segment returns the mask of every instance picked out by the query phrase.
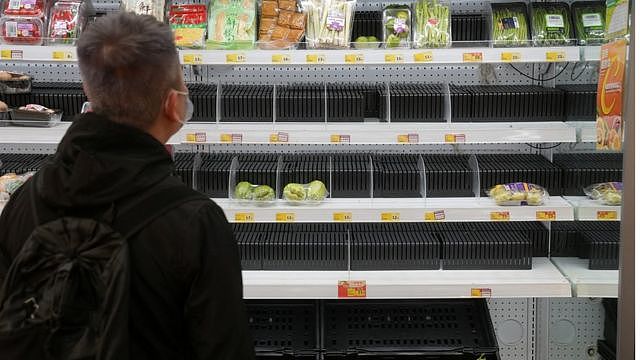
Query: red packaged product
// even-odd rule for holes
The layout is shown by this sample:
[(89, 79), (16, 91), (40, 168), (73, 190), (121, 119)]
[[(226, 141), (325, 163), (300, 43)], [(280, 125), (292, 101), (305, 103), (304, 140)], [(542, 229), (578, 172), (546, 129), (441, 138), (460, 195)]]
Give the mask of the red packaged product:
[(43, 23), (39, 18), (4, 17), (0, 19), (0, 32), (2, 43), (9, 44), (36, 45), (42, 45)]
[(72, 44), (79, 35), (82, 29), (83, 21), (81, 14), (82, 1), (58, 1), (53, 6), (50, 13), (49, 20), (48, 36), (51, 43), (59, 43)]
[(36, 17), (43, 18), (45, 11), (45, 0), (4, 0), (3, 13), (4, 16), (32, 16)]

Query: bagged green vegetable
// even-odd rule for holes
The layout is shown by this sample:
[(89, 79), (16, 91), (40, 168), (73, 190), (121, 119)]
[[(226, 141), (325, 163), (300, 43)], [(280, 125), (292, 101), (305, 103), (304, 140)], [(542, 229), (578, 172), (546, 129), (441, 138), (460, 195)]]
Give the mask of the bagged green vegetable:
[(570, 9), (568, 4), (559, 2), (555, 3), (548, 3), (534, 2), (532, 5), (532, 39), (535, 46), (547, 46), (570, 45), (572, 41), (572, 28), (570, 16)]
[(596, 45), (603, 44), (605, 40), (605, 3), (598, 1), (590, 1), (586, 2), (576, 2), (571, 5), (571, 10), (573, 17), (573, 22), (575, 30), (575, 36), (579, 45)]
[(324, 182), (317, 180), (315, 180), (307, 184), (290, 183), (285, 186), (282, 193), (283, 198), (289, 202), (295, 204), (310, 204), (320, 202), (326, 199), (328, 192)]
[(622, 204), (623, 188), (623, 182), (609, 182), (607, 183), (602, 183), (594, 184), (584, 188), (585, 195), (587, 195), (590, 199), (598, 201), (606, 205), (614, 206), (618, 206)]
[(206, 44), (206, 49), (246, 49), (253, 48), (256, 38), (256, 0), (212, 0), (209, 9), (207, 25), (207, 33), (208, 38)]
[(303, 0), (301, 4), (306, 15), (306, 34), (307, 48), (311, 49), (322, 48), (332, 49), (349, 48), (350, 44), (354, 18), (356, 1), (354, 0)]
[(407, 48), (411, 47), (411, 33), (412, 29), (411, 20), (412, 22), (411, 10), (408, 6), (400, 5), (389, 5), (383, 11), (383, 40), (386, 48), (396, 48), (400, 47)]
[(525, 3), (519, 2), (514, 3), (492, 3), (492, 39), (495, 47), (514, 47), (527, 46), (529, 41), (529, 27), (527, 19), (527, 8)]
[(451, 19), (450, 4), (448, 1), (430, 0), (418, 0), (415, 5), (414, 12), (414, 21), (415, 25), (414, 36), (414, 42), (416, 47), (421, 48), (438, 48), (449, 47), (451, 44)]
[(270, 186), (266, 185), (255, 185), (245, 181), (243, 181), (236, 184), (233, 195), (233, 200), (239, 200), (259, 202), (270, 202), (275, 200), (276, 196), (275, 191)]

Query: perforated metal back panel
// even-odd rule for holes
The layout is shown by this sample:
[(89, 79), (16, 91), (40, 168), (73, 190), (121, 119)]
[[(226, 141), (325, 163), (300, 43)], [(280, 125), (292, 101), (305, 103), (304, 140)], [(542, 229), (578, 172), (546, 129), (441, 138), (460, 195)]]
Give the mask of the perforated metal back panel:
[(604, 309), (600, 299), (576, 298), (550, 300), (548, 356), (548, 360), (593, 360), (598, 359), (597, 350), (597, 340), (603, 338), (604, 318)]
[(499, 346), (500, 350), (500, 356), (502, 360), (535, 360), (535, 307), (534, 309), (535, 300), (531, 299), (491, 299), (487, 301)]

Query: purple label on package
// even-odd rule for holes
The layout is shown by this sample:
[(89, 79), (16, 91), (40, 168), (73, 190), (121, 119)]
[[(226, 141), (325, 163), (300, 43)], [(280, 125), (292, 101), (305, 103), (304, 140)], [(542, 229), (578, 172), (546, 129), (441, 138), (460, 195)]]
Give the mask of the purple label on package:
[(401, 33), (407, 31), (406, 19), (396, 18), (394, 21), (394, 32), (397, 33)]
[(504, 184), (504, 186), (507, 191), (514, 192), (527, 192), (528, 190), (528, 185), (527, 183), (517, 182), (519, 183), (514, 183)]
[(623, 189), (623, 183), (621, 182), (610, 182), (611, 186), (616, 190), (622, 191)]
[(328, 15), (327, 18), (327, 27), (332, 30), (336, 31), (340, 31), (344, 29), (345, 25), (345, 15), (343, 12), (336, 10), (331, 10)]
[(28, 9), (32, 9), (35, 7), (36, 1), (37, 0), (21, 0), (21, 4), (23, 8)]
[(22, 36), (26, 37), (30, 36), (34, 29), (34, 24), (28, 23), (18, 23), (17, 26), (18, 34)]

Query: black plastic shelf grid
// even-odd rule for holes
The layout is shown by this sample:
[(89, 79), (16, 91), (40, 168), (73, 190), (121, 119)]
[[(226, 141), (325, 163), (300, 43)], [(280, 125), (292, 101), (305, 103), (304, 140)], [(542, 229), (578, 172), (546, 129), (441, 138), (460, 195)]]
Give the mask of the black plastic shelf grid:
[(382, 84), (327, 84), (327, 122), (363, 122), (366, 118), (383, 119), (383, 110), (386, 104), (384, 85)]
[(371, 197), (371, 165), (369, 155), (359, 154), (333, 154), (331, 157), (332, 161), (331, 178), (331, 196), (334, 198), (367, 198)]
[(238, 168), (236, 172), (236, 184), (244, 180), (256, 185), (268, 185), (277, 192), (277, 176), (278, 154), (255, 154), (242, 154), (238, 155)]
[(390, 84), (390, 116), (391, 122), (446, 122), (445, 111), (445, 90), (443, 84)]
[(449, 299), (439, 300), (345, 301), (326, 301), (324, 308), (324, 347), (326, 351), (325, 359), (361, 358), (358, 355), (373, 359), (477, 359), (483, 355), (486, 360), (498, 359), (498, 347), (489, 312), (485, 300), (479, 299)]
[(3, 175), (7, 173), (14, 173), (21, 174), (27, 172), (39, 170), (47, 159), (49, 155), (41, 154), (0, 154), (0, 175)]
[(229, 179), (231, 165), (234, 155), (225, 153), (200, 153), (201, 161), (199, 165), (196, 169), (196, 177), (195, 181), (196, 189), (206, 194), (207, 196), (215, 198), (224, 198), (228, 197)]
[(487, 27), (487, 19), (481, 14), (451, 14), (451, 27), (452, 39), (454, 42), (477, 41), (487, 40), (488, 34), (486, 29)]
[(562, 169), (563, 179), (563, 194), (569, 196), (579, 196), (584, 195), (583, 189), (588, 186), (596, 183), (622, 181), (622, 163), (623, 157), (621, 153), (567, 153), (554, 155), (553, 162)]
[(32, 83), (32, 88), (30, 93), (22, 94), (4, 94), (0, 93), (0, 101), (7, 103), (10, 107), (15, 108), (29, 104), (37, 104), (45, 106), (49, 108), (63, 110), (63, 121), (71, 121), (76, 115), (80, 113), (83, 103), (88, 101), (83, 91), (81, 83), (48, 82)]
[(374, 197), (385, 198), (403, 198), (422, 197), (421, 190), (424, 180), (419, 165), (422, 160), (419, 155), (392, 155), (386, 154), (384, 155), (375, 155), (372, 157), (373, 169), (373, 193)]
[(552, 195), (562, 195), (562, 177), (561, 168), (555, 164), (547, 160), (544, 156), (535, 154), (477, 154), (480, 176), (480, 186), (481, 192), (499, 184), (518, 182), (526, 182), (536, 184), (544, 187)]
[(274, 87), (270, 85), (221, 85), (221, 122), (273, 122), (273, 99)]
[(551, 227), (550, 255), (557, 257), (572, 257), (581, 256), (586, 259), (588, 256), (582, 247), (584, 234), (590, 232), (607, 232), (615, 234), (619, 237), (620, 227), (620, 222), (584, 221), (570, 221), (566, 222), (552, 222)]
[(433, 235), (429, 233), (409, 232), (352, 232), (350, 237), (351, 245), (351, 270), (432, 270), (440, 268), (440, 241)]
[(217, 85), (209, 84), (188, 84), (187, 86), (189, 90), (189, 95), (194, 105), (194, 113), (191, 122), (216, 122), (217, 116)]
[(597, 84), (573, 84), (569, 85), (559, 85), (555, 88), (565, 91), (565, 116), (567, 121), (595, 121), (597, 114), (597, 108), (596, 104), (597, 96)]
[(463, 232), (441, 233), (442, 247), (442, 269), (447, 270), (472, 270), (495, 269), (532, 269), (532, 254), (531, 241), (517, 232), (493, 232), (475, 231), (473, 232)]
[(263, 270), (263, 265), (262, 261), (263, 257), (265, 239), (267, 235), (259, 232), (252, 232), (239, 230), (241, 231), (233, 231), (238, 245), (238, 250), (240, 254), (241, 264), (243, 270)]
[(281, 122), (325, 122), (325, 87), (321, 84), (292, 84), (280, 86), (276, 89), (277, 115), (276, 121)]
[(469, 164), (469, 155), (433, 154), (424, 154), (422, 157), (425, 166), (426, 188), (426, 197), (473, 197), (473, 172)]
[(183, 183), (191, 187), (195, 186), (194, 185), (194, 167), (195, 153), (174, 153), (174, 171), (177, 176), (180, 177)]
[(451, 122), (513, 122), (536, 121), (564, 121), (564, 92), (558, 89), (529, 85), (450, 85), (451, 107)]
[(356, 11), (354, 17), (352, 35), (352, 42), (356, 42), (356, 38), (363, 36), (367, 37), (374, 36), (380, 41), (382, 38), (382, 12), (376, 11)]
[(295, 183), (304, 184), (315, 180), (319, 180), (323, 182), (328, 190), (330, 187), (330, 155), (318, 154), (292, 154), (283, 156), (283, 162), (281, 172), (281, 187), (283, 188), (290, 183)]
[(584, 249), (586, 257), (589, 259), (589, 269), (594, 270), (618, 270), (619, 248), (620, 236), (619, 232), (611, 232), (601, 231), (599, 232), (584, 232), (582, 238), (583, 243), (581, 247)]
[(256, 354), (256, 359), (271, 359), (275, 357), (282, 359), (315, 359), (319, 352), (319, 328), (316, 301), (279, 301), (255, 300), (246, 302), (250, 330), (254, 339)]
[(348, 233), (288, 232), (278, 232), (266, 236), (263, 245), (263, 270), (343, 270), (348, 268)]

